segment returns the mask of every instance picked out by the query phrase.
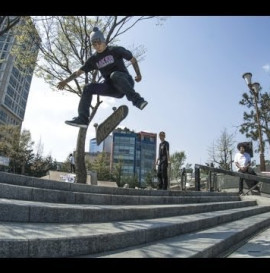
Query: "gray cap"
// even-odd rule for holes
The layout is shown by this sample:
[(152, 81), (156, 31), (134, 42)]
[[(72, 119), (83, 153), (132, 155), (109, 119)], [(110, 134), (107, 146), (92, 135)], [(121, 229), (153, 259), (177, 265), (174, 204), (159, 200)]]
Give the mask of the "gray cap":
[(105, 39), (102, 32), (97, 28), (99, 27), (94, 27), (90, 37), (91, 41), (92, 44), (93, 42), (99, 40), (97, 41), (105, 42)]

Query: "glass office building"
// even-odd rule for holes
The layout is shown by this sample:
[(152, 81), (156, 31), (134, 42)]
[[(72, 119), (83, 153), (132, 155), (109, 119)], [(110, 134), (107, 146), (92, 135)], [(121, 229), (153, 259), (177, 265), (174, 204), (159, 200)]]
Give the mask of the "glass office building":
[[(0, 124), (15, 125), (21, 126), (24, 118), (27, 102), (29, 92), (33, 74), (33, 70), (29, 69), (21, 69), (15, 66), (15, 57), (11, 53), (11, 49), (15, 42), (15, 38), (11, 30), (7, 32), (0, 36)], [(38, 51), (38, 47), (34, 42), (31, 46), (31, 49), (37, 57)]]
[(155, 168), (156, 155), (157, 139), (157, 134), (145, 132), (141, 132), (137, 134), (136, 153), (136, 173), (138, 174), (139, 180), (140, 182), (144, 182), (147, 175), (150, 172)]
[(133, 133), (135, 132), (126, 131), (115, 131), (113, 134), (113, 140), (112, 165), (121, 162), (122, 164), (122, 175), (127, 176), (132, 176), (137, 175), (140, 184), (144, 182), (147, 175), (150, 172), (155, 168), (157, 138), (157, 134), (145, 132)]
[(122, 131), (120, 132), (113, 132), (113, 138), (112, 165), (122, 162), (122, 175), (127, 176), (134, 176), (135, 174), (135, 169), (136, 147), (136, 142), (137, 134), (133, 132)]

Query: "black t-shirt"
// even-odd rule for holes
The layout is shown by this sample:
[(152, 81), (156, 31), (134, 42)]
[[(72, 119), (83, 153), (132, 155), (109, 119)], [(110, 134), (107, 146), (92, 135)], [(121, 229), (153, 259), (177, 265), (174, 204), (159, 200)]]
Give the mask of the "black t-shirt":
[(123, 59), (127, 60), (131, 60), (133, 56), (131, 52), (123, 47), (115, 46), (107, 46), (105, 50), (101, 53), (99, 53), (95, 52), (85, 63), (85, 64), (79, 69), (85, 72), (90, 72), (90, 71), (98, 69), (101, 73), (101, 74), (106, 80), (109, 79), (111, 73), (115, 71), (118, 71), (130, 74), (129, 73), (124, 63)]
[(164, 141), (159, 144), (159, 157), (160, 163), (168, 162), (169, 145), (169, 142), (168, 142), (164, 140)]

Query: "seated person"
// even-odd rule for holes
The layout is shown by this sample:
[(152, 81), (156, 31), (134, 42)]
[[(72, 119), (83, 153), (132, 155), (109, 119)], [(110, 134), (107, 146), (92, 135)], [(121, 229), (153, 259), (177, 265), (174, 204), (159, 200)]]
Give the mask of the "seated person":
[[(249, 154), (245, 152), (246, 148), (246, 147), (243, 143), (239, 143), (237, 146), (239, 152), (235, 154), (234, 162), (237, 168), (238, 173), (239, 172), (246, 173), (254, 175), (256, 175), (255, 171), (250, 167), (251, 165), (251, 158)], [(249, 188), (254, 186), (259, 183), (257, 182), (259, 181), (247, 180), (246, 180), (247, 185)], [(244, 178), (240, 178), (239, 185), (239, 194), (242, 194), (243, 192), (243, 182)], [(254, 189), (257, 190), (260, 194), (260, 187), (258, 186)]]

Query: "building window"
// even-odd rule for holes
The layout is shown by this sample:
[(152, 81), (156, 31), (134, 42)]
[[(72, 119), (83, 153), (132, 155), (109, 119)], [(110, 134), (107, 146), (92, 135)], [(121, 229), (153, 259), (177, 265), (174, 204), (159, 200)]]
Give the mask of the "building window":
[(26, 82), (24, 84), (24, 88), (28, 90), (29, 90), (30, 87), (30, 83)]
[(19, 70), (15, 67), (13, 67), (12, 71), (12, 75), (13, 74), (15, 78), (18, 78), (20, 73), (19, 74)]
[(23, 99), (21, 99), (20, 105), (24, 110), (26, 107), (26, 101)]
[(0, 120), (2, 120), (5, 124), (7, 120), (7, 115), (4, 111), (0, 110)]
[(18, 114), (21, 119), (25, 118), (24, 117), (24, 110), (22, 109), (20, 109)]
[(12, 101), (10, 97), (9, 96), (5, 96), (4, 104), (10, 108), (11, 110), (12, 102)]
[(11, 86), (15, 89), (16, 89), (16, 85), (17, 83), (16, 78), (15, 80), (13, 76), (11, 76), (9, 82)]
[(5, 59), (5, 58), (7, 54), (6, 52), (2, 52), (0, 60), (1, 59)]
[(14, 97), (14, 93), (15, 93), (13, 88), (9, 85), (7, 89), (7, 92), (9, 96), (13, 98)]
[(0, 36), (0, 41), (5, 41), (7, 34), (8, 33), (4, 33), (4, 34)]
[(22, 95), (25, 100), (27, 100), (28, 96), (28, 90), (24, 90), (23, 93), (23, 95)]
[(7, 51), (8, 49), (9, 44), (7, 42), (4, 47), (4, 50)]

